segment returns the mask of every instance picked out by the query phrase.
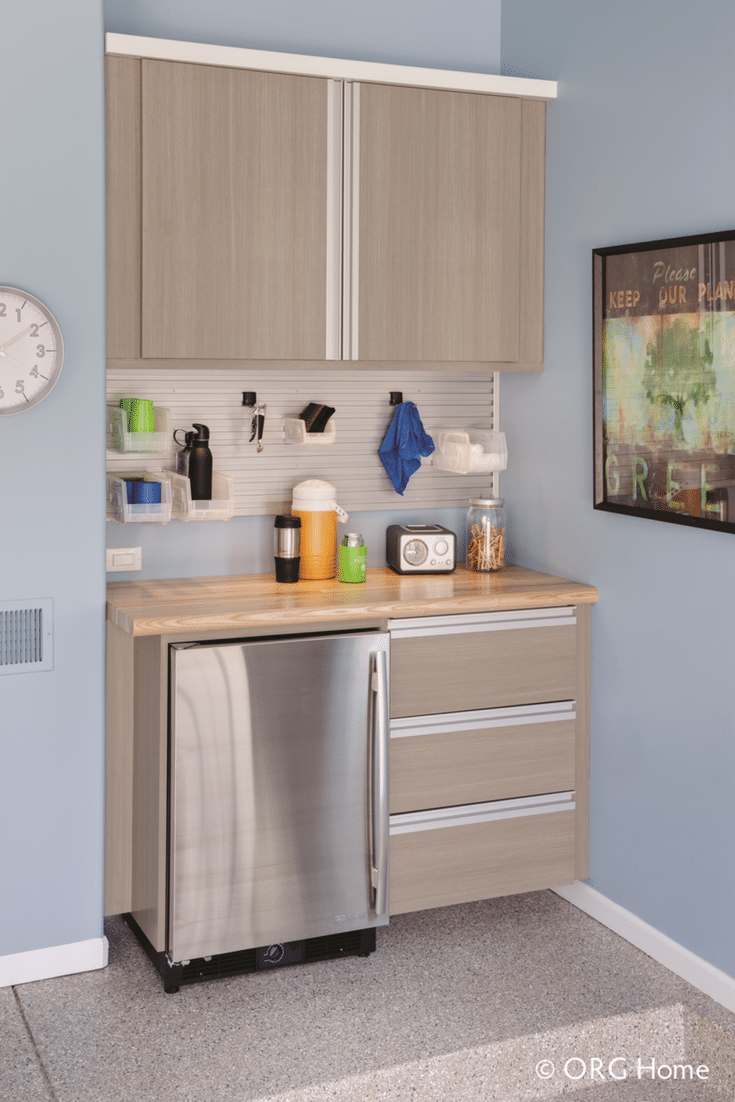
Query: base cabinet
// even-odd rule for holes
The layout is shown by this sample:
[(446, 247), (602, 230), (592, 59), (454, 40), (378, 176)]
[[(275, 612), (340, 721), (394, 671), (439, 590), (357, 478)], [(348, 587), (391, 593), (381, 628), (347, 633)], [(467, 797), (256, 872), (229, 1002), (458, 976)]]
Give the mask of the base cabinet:
[[(390, 630), (390, 914), (394, 914), (564, 885), (588, 876), (589, 683), (590, 605), (582, 603), (549, 608), (384, 620), (349, 621), (354, 628)], [(184, 640), (237, 639), (303, 632), (303, 623), (184, 632), (172, 626), (170, 634), (136, 636), (108, 621), (106, 915), (130, 911), (156, 952), (166, 948), (169, 644)], [(320, 621), (320, 631), (344, 631), (344, 621)]]
[(587, 875), (588, 768), (589, 606), (391, 621), (391, 770), (390, 910), (393, 914), (568, 884)]

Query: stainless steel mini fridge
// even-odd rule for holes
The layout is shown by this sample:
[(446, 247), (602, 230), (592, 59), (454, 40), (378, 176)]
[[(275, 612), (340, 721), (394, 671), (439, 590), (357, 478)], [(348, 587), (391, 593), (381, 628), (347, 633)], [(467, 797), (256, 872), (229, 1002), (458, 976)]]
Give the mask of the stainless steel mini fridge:
[(388, 924), (388, 635), (373, 630), (351, 633), (284, 636), (232, 642), (171, 644), (168, 958), (172, 963)]

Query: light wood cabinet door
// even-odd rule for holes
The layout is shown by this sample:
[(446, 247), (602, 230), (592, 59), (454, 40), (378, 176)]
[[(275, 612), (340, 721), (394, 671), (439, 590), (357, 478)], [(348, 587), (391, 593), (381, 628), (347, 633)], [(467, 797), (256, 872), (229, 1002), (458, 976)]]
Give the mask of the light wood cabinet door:
[(142, 354), (143, 358), (324, 359), (326, 344), (326, 258), (327, 80), (183, 63), (143, 60), (142, 69)]
[(374, 361), (441, 361), (514, 366), (523, 360), (541, 360), (540, 329), (543, 313), (543, 201), (544, 105), (506, 97), (380, 85), (361, 85), (359, 96), (359, 267), (358, 359)]

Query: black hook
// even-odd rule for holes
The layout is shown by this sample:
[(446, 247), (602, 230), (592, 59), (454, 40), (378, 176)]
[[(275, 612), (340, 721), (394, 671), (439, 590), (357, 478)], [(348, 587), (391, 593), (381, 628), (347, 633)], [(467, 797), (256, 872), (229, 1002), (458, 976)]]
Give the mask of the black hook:
[(257, 397), (256, 392), (243, 392), (242, 406), (252, 407), (257, 404)]
[(390, 404), (395, 407), (403, 402), (403, 393), (399, 391), (390, 391)]

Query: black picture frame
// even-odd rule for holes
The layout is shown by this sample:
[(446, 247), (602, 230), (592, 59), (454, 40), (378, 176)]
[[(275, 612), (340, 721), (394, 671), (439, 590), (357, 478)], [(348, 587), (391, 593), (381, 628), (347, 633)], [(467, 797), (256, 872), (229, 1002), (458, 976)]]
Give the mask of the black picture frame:
[(735, 230), (593, 249), (594, 469), (594, 507), (599, 510), (735, 533)]

